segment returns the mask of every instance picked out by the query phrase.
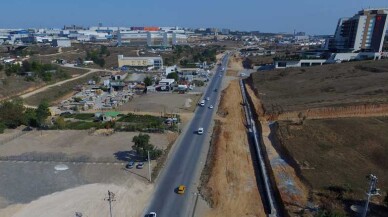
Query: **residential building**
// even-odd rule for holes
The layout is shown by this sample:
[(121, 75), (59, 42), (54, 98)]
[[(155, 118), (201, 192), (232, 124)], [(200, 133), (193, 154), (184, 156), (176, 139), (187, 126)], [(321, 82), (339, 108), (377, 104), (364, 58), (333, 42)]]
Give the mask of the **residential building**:
[(365, 9), (361, 11), (357, 14), (352, 17), (348, 18), (343, 18), (339, 19), (335, 33), (334, 37), (327, 42), (326, 47), (329, 50), (337, 52), (353, 52), (362, 51), (377, 52), (381, 52), (384, 38), (386, 33), (388, 22), (387, 16), (388, 12), (388, 8), (379, 8), (375, 9)]
[(118, 55), (118, 67), (128, 66), (129, 67), (139, 67), (143, 68), (152, 67), (156, 69), (164, 68), (163, 67), (163, 61), (162, 57), (125, 57), (122, 55)]

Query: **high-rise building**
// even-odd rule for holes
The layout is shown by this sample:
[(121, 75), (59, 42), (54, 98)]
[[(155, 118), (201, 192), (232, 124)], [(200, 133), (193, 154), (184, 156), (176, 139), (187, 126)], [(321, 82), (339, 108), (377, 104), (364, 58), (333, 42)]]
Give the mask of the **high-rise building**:
[(380, 8), (376, 9), (365, 9), (361, 11), (357, 14), (350, 18), (343, 18), (339, 19), (337, 27), (335, 33), (334, 37), (329, 40), (326, 47), (327, 49), (339, 52), (354, 52), (358, 51), (381, 52), (384, 41), (384, 39), (387, 29), (388, 21), (387, 17), (388, 13), (388, 8)]

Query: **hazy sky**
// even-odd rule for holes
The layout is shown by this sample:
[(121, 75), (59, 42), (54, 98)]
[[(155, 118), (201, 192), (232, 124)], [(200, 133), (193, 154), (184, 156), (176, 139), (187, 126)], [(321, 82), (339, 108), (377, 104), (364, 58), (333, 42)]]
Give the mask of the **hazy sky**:
[(283, 32), (304, 31), (310, 34), (333, 34), (338, 18), (353, 15), (362, 8), (375, 7), (388, 7), (388, 0), (272, 0), (194, 0), (190, 1), (184, 0), (58, 0), (8, 0), (0, 5), (0, 28), (52, 27), (62, 27), (66, 25), (75, 24), (87, 26), (96, 26), (100, 21), (105, 26), (165, 26), (208, 27), (229, 28), (235, 30), (257, 30), (263, 32)]

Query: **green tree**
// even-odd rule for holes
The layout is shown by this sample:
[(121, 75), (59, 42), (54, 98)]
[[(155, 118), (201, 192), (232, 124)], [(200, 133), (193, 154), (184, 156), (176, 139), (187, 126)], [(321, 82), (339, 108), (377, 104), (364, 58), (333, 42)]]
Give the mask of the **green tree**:
[(146, 76), (148, 77), (145, 77), (143, 81), (146, 86), (148, 86), (152, 85), (152, 78), (150, 76)]
[(50, 115), (51, 114), (49, 109), (49, 105), (45, 100), (38, 105), (37, 111), (36, 109), (36, 114), (37, 122), (39, 126), (43, 126), (43, 125), (45, 121)]
[(17, 98), (11, 101), (4, 101), (0, 106), (0, 122), (4, 123), (8, 128), (15, 128), (19, 126), (23, 123), (23, 117), (24, 109), (23, 102), (22, 100)]
[(0, 122), (0, 134), (4, 133), (4, 130), (8, 127), (2, 122)]
[(155, 148), (154, 145), (153, 145), (149, 143), (150, 137), (148, 134), (144, 134), (140, 133), (138, 136), (134, 136), (132, 141), (134, 144), (132, 147), (132, 149), (136, 151), (140, 156), (145, 157), (147, 156), (149, 150), (150, 154), (150, 158), (153, 160), (156, 159), (162, 154), (162, 150), (158, 149)]
[(30, 108), (26, 108), (26, 109), (23, 115), (23, 124), (28, 126), (37, 127), (38, 127), (38, 125), (36, 113), (36, 109)]
[(25, 72), (31, 71), (31, 64), (26, 60), (22, 62), (22, 70)]
[(174, 79), (176, 81), (180, 80), (179, 79), (179, 77), (177, 73), (175, 72), (171, 72), (173, 73), (169, 73), (167, 76), (168, 79)]

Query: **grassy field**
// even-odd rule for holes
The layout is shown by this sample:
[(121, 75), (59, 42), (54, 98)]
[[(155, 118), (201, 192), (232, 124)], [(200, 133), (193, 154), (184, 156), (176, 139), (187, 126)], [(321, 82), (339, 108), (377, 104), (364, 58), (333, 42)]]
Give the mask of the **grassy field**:
[(358, 203), (365, 198), (365, 192), (368, 186), (368, 181), (365, 177), (372, 172), (379, 177), (378, 188), (381, 188), (383, 197), (377, 197), (373, 200), (375, 205), (372, 208), (373, 216), (388, 216), (388, 211), (387, 207), (379, 206), (387, 193), (388, 177), (388, 136), (388, 117), (380, 117), (378, 118), (352, 118), (321, 120), (306, 120), (302, 125), (298, 125), (288, 122), (279, 122), (276, 132), (277, 137), (280, 141), (278, 149), (285, 159), (294, 165), (307, 185), (311, 188), (313, 201), (330, 210), (336, 210), (341, 213), (345, 212), (351, 204)]
[(334, 106), (342, 106), (359, 104), (388, 103), (388, 86), (386, 85), (388, 81), (388, 60), (382, 60), (380, 61), (367, 61), (346, 63), (305, 68), (282, 69), (266, 72), (259, 72), (252, 74), (249, 80), (253, 85), (258, 95), (263, 102), (267, 114), (285, 111), (299, 110), (311, 108)]
[(71, 81), (61, 85), (52, 87), (40, 93), (31, 96), (25, 99), (26, 104), (31, 105), (38, 105), (41, 101), (46, 100), (51, 103), (55, 101), (72, 92), (77, 85), (81, 85), (84, 84), (95, 76), (100, 72), (96, 72), (88, 75), (84, 77)]

